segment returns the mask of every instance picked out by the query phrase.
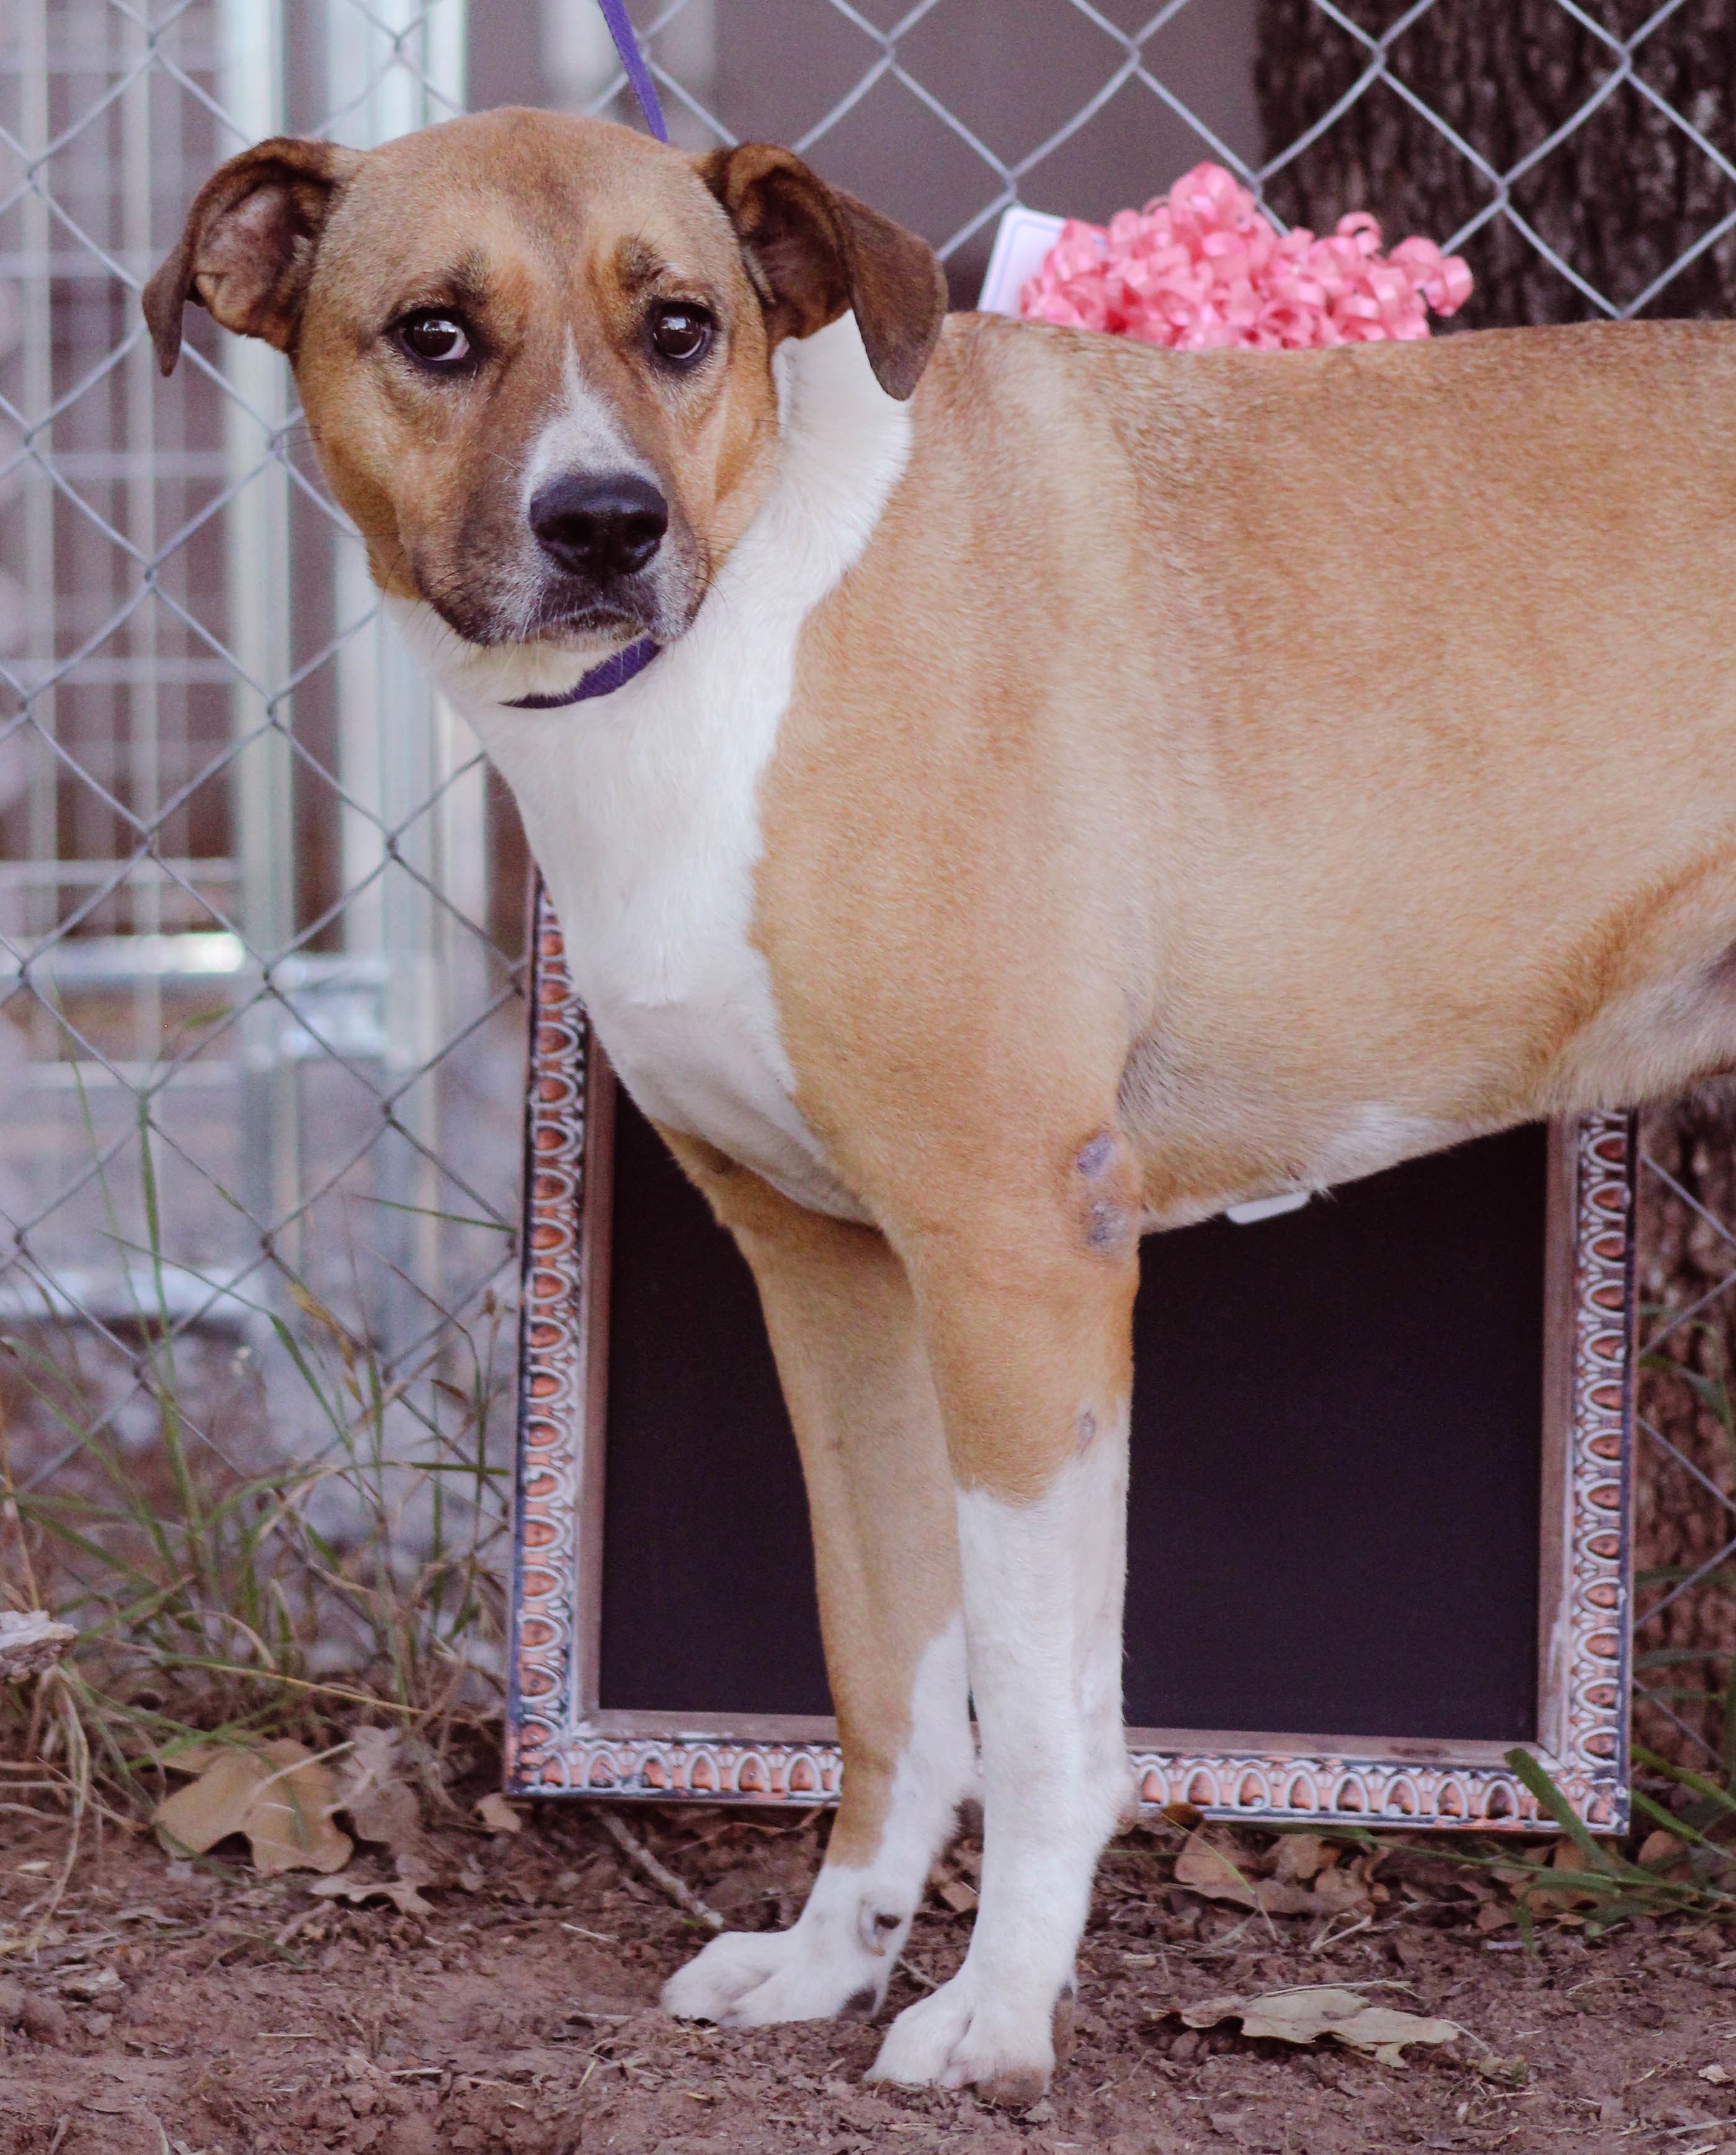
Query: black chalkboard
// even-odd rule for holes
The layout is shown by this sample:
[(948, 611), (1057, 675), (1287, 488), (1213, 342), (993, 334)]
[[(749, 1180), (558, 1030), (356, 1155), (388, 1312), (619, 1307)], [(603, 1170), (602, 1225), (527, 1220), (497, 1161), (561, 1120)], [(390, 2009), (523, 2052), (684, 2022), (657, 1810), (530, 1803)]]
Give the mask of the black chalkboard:
[[(1245, 1227), (1218, 1221), (1145, 1241), (1137, 1312), (1125, 1684), (1129, 1726), (1515, 1741), (1536, 1733), (1547, 1133), (1529, 1127), (1348, 1185), (1299, 1212)], [(657, 1138), (622, 1094), (616, 1124), (599, 1706), (669, 1712), (828, 1713), (801, 1477), (749, 1271)]]

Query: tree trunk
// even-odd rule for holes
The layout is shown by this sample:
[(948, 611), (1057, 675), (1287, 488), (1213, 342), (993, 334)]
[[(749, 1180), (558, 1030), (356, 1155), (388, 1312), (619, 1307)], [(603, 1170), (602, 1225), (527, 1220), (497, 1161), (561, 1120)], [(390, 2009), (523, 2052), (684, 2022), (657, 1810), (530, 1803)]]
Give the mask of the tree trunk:
[[(1378, 81), (1267, 184), (1267, 201), (1284, 221), (1328, 231), (1348, 210), (1372, 210), (1390, 243), (1415, 232), (1444, 243), (1498, 199), (1499, 187), (1435, 123), (1445, 122), (1498, 176), (1509, 171), (1562, 128), (1620, 71), (1621, 57), (1552, 0), (1440, 0), (1391, 45), (1387, 72), (1436, 117), (1419, 110), (1389, 81)], [(1677, 122), (1631, 81), (1618, 83), (1584, 121), (1510, 185), (1510, 207), (1541, 241), (1616, 308), (1627, 310), (1736, 206), (1736, 187)], [(1304, 134), (1370, 66), (1369, 51), (1306, 0), (1261, 0), (1256, 82), (1268, 160)], [(1673, 16), (1635, 51), (1632, 72), (1736, 166), (1736, 0), (1706, 0)], [(1603, 312), (1500, 210), (1462, 246), (1477, 285), (1454, 326), (1484, 327), (1592, 320)], [(1669, 316), (1728, 315), (1736, 290), (1736, 228), (1671, 279), (1639, 311)], [(1377, 38), (1404, 12), (1395, 0), (1346, 0), (1344, 13)], [(1652, 10), (1650, 0), (1593, 0), (1616, 34), (1630, 34)]]
[[(1644, 1145), (1686, 1195), (1643, 1169), (1641, 1211), (1641, 1338), (1657, 1341), (1640, 1382), (1641, 1428), (1636, 1454), (1636, 1738), (1687, 1764), (1736, 1769), (1736, 1561), (1713, 1562), (1736, 1533), (1736, 1511), (1710, 1492), (1736, 1498), (1736, 1425), (1726, 1384), (1736, 1323), (1732, 1291), (1716, 1292), (1735, 1268), (1736, 1089), (1725, 1081), (1645, 1118)], [(1389, 243), (1416, 233), (1446, 243), (1499, 198), (1499, 186), (1448, 139), (1442, 121), (1499, 176), (1508, 172), (1570, 122), (1620, 71), (1621, 58), (1552, 0), (1440, 0), (1391, 45), (1388, 70), (1426, 110), (1379, 80), (1267, 183), (1267, 202), (1285, 222), (1327, 232), (1347, 211), (1371, 210)], [(1518, 223), (1499, 209), (1459, 246), (1476, 279), (1472, 297), (1448, 329), (1592, 320), (1606, 313), (1548, 257), (1551, 251), (1616, 309), (1660, 317), (1736, 314), (1736, 225), (1672, 277), (1669, 269), (1736, 209), (1736, 187), (1692, 137), (1630, 81), (1621, 81), (1565, 138), (1512, 182), (1508, 198)], [(1298, 140), (1352, 89), (1371, 55), (1308, 0), (1261, 0), (1256, 80), (1268, 161)], [(1706, 0), (1670, 18), (1633, 53), (1633, 74), (1736, 166), (1736, 0)], [(1652, 9), (1652, 0), (1587, 0), (1614, 35), (1631, 36)], [(1341, 0), (1347, 16), (1379, 38), (1404, 12), (1398, 0)], [(1645, 1619), (1685, 1578), (1710, 1564), (1708, 1577)], [(1688, 1324), (1668, 1324), (1705, 1297), (1712, 1298)]]

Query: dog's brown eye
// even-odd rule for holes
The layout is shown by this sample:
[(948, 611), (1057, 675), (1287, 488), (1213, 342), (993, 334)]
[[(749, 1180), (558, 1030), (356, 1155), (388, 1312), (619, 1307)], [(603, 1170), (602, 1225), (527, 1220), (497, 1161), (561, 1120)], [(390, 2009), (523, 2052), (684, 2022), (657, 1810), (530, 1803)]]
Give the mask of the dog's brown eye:
[(700, 308), (680, 305), (665, 305), (658, 309), (652, 319), (650, 335), (654, 348), (665, 359), (679, 364), (690, 363), (702, 356), (709, 345), (714, 330), (711, 316)]
[(396, 336), (404, 349), (417, 360), (433, 366), (458, 366), (471, 358), (471, 342), (461, 322), (451, 315), (431, 310), (407, 316), (396, 326)]

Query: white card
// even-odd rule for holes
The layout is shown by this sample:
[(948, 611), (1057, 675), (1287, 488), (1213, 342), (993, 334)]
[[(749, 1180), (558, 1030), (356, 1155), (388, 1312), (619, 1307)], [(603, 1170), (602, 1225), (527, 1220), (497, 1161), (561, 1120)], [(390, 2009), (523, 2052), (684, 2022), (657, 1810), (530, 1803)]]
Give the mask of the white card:
[(1040, 270), (1044, 257), (1057, 241), (1066, 220), (1016, 205), (1002, 213), (978, 303), (978, 310), (1017, 318), (1020, 289)]
[(1250, 1225), (1298, 1210), (1308, 1204), (1310, 1193), (1303, 1191), (1235, 1205), (1226, 1208), (1224, 1216), (1237, 1226)]

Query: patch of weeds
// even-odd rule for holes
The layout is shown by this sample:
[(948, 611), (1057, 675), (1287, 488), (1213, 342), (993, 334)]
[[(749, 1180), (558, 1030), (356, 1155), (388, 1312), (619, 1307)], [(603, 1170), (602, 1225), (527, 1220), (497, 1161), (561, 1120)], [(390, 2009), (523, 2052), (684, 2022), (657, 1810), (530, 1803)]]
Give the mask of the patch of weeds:
[(321, 1750), (340, 1722), (384, 1717), (417, 1737), (411, 1748), (429, 1794), (440, 1799), (453, 1751), (493, 1745), (504, 1623), (500, 1579), (507, 1510), (503, 1429), (513, 1398), (511, 1327), (490, 1294), (469, 1326), (446, 1322), (420, 1359), (395, 1366), (302, 1288), (292, 1289), (295, 1321), (249, 1303), (314, 1436), (294, 1456), (255, 1473), (239, 1470), (201, 1426), (177, 1359), (147, 1127), (142, 1129), (145, 1235), (128, 1246), (155, 1285), (131, 1324), (133, 1366), (156, 1426), (148, 1447), (124, 1446), (76, 1357), (44, 1346), (54, 1327), (18, 1325), (0, 1339), (12, 1385), (61, 1439), (63, 1471), (33, 1486), (15, 1476), (3, 1405), (0, 1417), (0, 1605), (45, 1610), (79, 1635), (59, 1666), (29, 1684), (0, 1685), (0, 1758), (28, 1763), (74, 1824), (96, 1803), (130, 1827), (141, 1822), (166, 1792), (166, 1764), (195, 1742), (300, 1739)]

